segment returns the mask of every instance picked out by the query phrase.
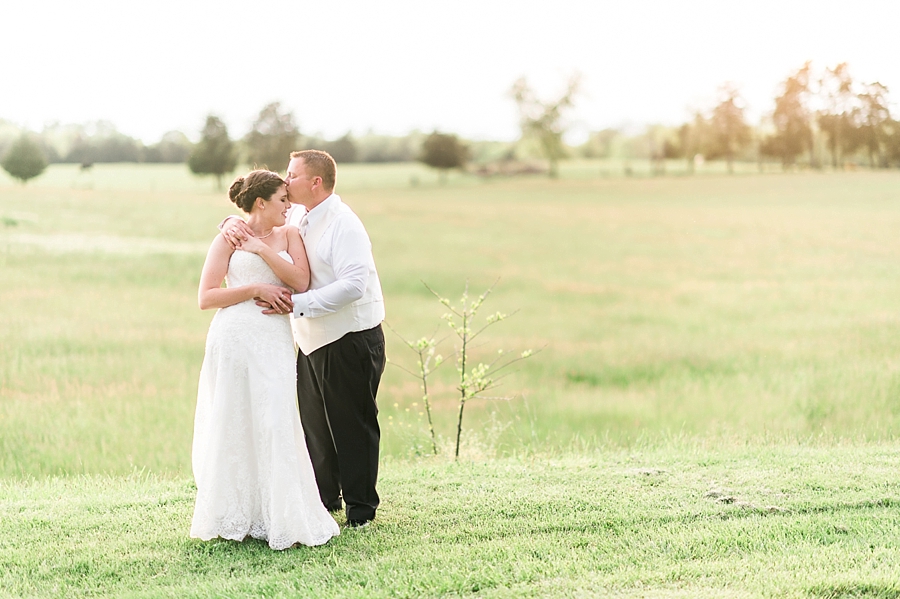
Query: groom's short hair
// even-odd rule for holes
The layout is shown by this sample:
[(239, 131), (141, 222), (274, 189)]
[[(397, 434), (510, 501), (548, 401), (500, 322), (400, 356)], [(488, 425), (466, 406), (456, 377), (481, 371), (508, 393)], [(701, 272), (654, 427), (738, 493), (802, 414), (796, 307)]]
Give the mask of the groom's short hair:
[(323, 182), (323, 187), (327, 190), (331, 191), (334, 189), (336, 180), (336, 164), (334, 159), (329, 153), (319, 150), (305, 150), (301, 151), (293, 151), (289, 157), (302, 159), (308, 174), (321, 177)]

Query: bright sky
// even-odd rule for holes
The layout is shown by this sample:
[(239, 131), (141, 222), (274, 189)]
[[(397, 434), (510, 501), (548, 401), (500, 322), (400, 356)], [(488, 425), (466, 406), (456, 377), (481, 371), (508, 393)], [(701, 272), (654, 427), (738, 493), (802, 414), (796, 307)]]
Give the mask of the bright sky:
[(450, 131), (472, 139), (514, 139), (518, 136), (516, 109), (507, 92), (517, 78), (525, 75), (545, 98), (556, 94), (575, 70), (583, 73), (584, 91), (573, 114), (576, 133), (612, 126), (683, 122), (691, 107), (709, 107), (721, 82), (734, 81), (740, 86), (754, 119), (770, 109), (778, 83), (810, 58), (818, 68), (846, 60), (858, 80), (884, 82), (900, 100), (900, 60), (896, 51), (900, 4), (897, 0), (757, 0), (741, 2), (718, 0), (518, 0), (457, 0), (448, 3), (419, 0), (261, 0), (254, 1), (211, 0), (6, 0), (0, 13), (0, 118), (38, 130), (47, 122), (79, 123), (102, 119), (111, 121), (123, 132), (153, 143), (166, 131), (179, 128), (195, 139), (207, 113), (221, 115), (234, 137), (244, 135), (262, 106), (275, 99), (294, 112), (302, 132), (337, 137), (348, 131), (403, 134), (413, 129)]

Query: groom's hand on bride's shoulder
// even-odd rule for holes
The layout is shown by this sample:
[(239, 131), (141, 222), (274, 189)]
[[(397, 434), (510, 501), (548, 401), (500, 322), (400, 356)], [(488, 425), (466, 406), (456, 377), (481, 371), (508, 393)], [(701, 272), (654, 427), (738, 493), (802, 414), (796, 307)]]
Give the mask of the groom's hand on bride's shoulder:
[(234, 249), (240, 249), (243, 241), (250, 237), (254, 236), (253, 232), (245, 221), (237, 217), (230, 217), (225, 220), (221, 227), (221, 233), (226, 242)]

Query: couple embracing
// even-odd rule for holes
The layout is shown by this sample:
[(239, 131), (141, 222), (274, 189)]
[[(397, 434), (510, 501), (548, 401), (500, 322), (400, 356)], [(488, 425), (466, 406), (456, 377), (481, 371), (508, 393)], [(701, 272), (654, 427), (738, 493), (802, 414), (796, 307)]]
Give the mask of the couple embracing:
[(384, 302), (368, 236), (359, 218), (334, 193), (336, 166), (331, 156), (318, 150), (292, 152), (285, 179), (268, 170), (256, 170), (234, 181), (228, 196), (247, 216), (246, 222), (233, 216), (225, 220), (210, 248), (201, 275), (198, 297), (201, 309), (218, 309), (210, 325), (200, 377), (191, 462), (198, 490), (190, 536), (206, 540), (218, 537), (239, 540), (249, 537), (266, 540), (274, 550), (298, 544), (321, 545), (340, 532), (331, 513), (345, 508), (348, 527), (366, 526), (375, 516), (379, 501), (376, 488), (380, 431), (377, 419), (376, 393), (385, 364), (383, 331)]

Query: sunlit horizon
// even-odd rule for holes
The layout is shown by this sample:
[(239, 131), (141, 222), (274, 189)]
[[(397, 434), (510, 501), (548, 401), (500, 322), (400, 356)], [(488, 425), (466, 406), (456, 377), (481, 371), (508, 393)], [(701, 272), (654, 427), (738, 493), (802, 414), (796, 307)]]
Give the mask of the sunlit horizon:
[(900, 5), (883, 1), (859, 2), (850, 13), (843, 2), (765, 2), (735, 6), (711, 1), (614, 3), (562, 0), (548, 13), (544, 3), (525, 3), (511, 11), (505, 3), (462, 0), (451, 10), (429, 4), (396, 0), (377, 4), (347, 1), (304, 7), (282, 0), (262, 2), (250, 9), (236, 2), (179, 4), (170, 0), (139, 6), (90, 0), (78, 4), (42, 0), (3, 8), (11, 27), (0, 41), (0, 62), (8, 85), (0, 100), (0, 119), (37, 131), (52, 123), (75, 124), (107, 120), (123, 133), (151, 144), (169, 130), (180, 130), (195, 140), (207, 114), (221, 115), (234, 136), (244, 135), (263, 105), (276, 100), (293, 113), (302, 133), (335, 138), (349, 132), (357, 136), (369, 131), (392, 135), (437, 129), (472, 139), (512, 140), (518, 137), (518, 118), (508, 90), (523, 75), (547, 98), (557, 92), (574, 72), (583, 74), (583, 90), (571, 115), (571, 134), (576, 139), (603, 128), (634, 130), (653, 123), (676, 125), (688, 119), (691, 111), (711, 108), (719, 86), (729, 80), (739, 86), (754, 125), (770, 110), (779, 83), (809, 59), (818, 70), (846, 61), (858, 83), (879, 81), (895, 91), (893, 107), (900, 96), (900, 67), (892, 57), (892, 27), (900, 18)]

